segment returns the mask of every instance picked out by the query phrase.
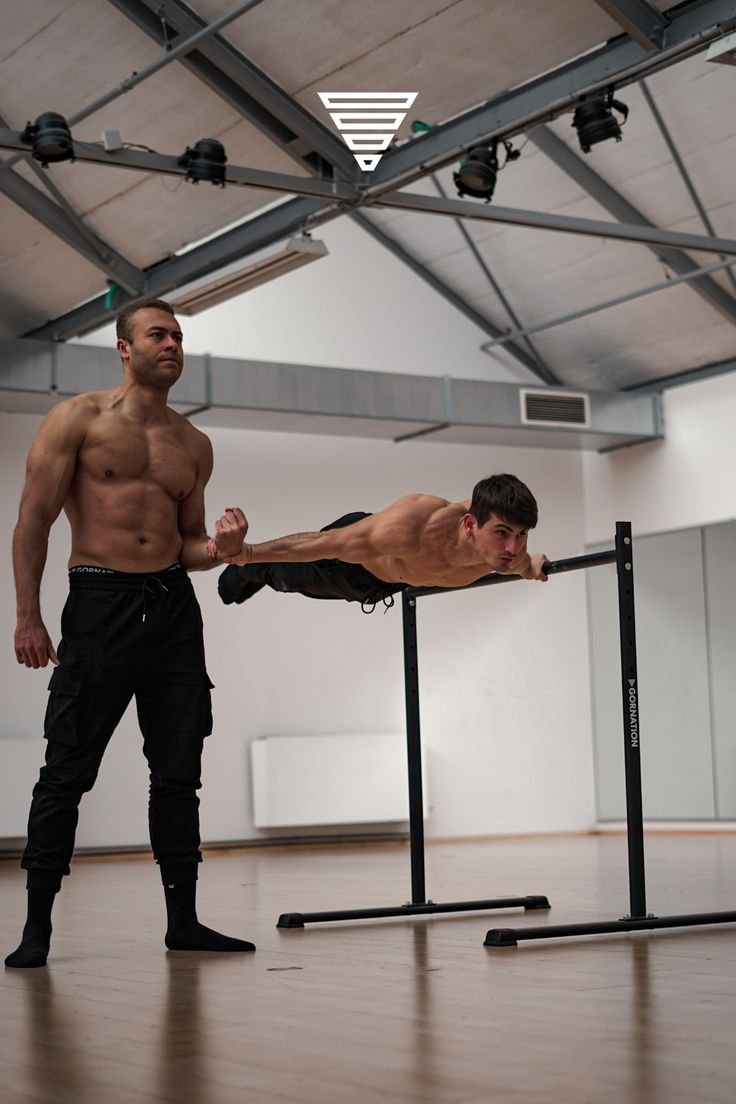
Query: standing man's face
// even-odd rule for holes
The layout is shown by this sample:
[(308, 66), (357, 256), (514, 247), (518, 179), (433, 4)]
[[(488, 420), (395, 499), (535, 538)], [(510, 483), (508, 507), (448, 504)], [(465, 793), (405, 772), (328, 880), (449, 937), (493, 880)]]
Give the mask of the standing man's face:
[(167, 312), (154, 308), (143, 308), (132, 316), (129, 322), (131, 337), (130, 341), (118, 340), (117, 347), (125, 366), (133, 381), (145, 386), (169, 389), (180, 377), (183, 367), (183, 334), (175, 317)]

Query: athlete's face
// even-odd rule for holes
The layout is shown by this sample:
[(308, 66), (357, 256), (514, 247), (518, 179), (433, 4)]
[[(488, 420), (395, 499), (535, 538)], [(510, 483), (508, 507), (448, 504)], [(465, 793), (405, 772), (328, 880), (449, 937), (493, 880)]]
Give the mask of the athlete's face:
[(515, 557), (526, 550), (528, 530), (495, 514), (482, 526), (475, 525), (473, 535), (474, 546), (484, 561), (494, 570), (505, 570)]
[(168, 389), (179, 379), (183, 366), (183, 336), (177, 320), (170, 313), (154, 308), (143, 308), (130, 318), (131, 340), (118, 340), (118, 350), (130, 375), (134, 381), (145, 386)]

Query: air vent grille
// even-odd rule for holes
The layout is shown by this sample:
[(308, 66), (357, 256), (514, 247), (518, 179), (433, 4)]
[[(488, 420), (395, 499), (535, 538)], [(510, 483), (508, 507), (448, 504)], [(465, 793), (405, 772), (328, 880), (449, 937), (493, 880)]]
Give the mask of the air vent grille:
[(590, 422), (588, 395), (583, 393), (536, 391), (522, 389), (520, 393), (521, 407), (521, 421), (526, 424), (566, 425), (589, 426)]

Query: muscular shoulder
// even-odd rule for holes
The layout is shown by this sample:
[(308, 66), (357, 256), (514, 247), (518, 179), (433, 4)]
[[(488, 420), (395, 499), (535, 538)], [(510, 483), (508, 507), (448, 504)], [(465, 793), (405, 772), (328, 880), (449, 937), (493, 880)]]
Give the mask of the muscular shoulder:
[(195, 426), (185, 417), (168, 407), (171, 423), (181, 435), (188, 452), (197, 460), (198, 466), (206, 481), (211, 473), (213, 464), (213, 451), (209, 437)]
[(36, 440), (42, 443), (65, 445), (81, 442), (94, 419), (101, 413), (103, 392), (94, 392), (81, 394), (62, 401), (52, 408), (43, 421)]

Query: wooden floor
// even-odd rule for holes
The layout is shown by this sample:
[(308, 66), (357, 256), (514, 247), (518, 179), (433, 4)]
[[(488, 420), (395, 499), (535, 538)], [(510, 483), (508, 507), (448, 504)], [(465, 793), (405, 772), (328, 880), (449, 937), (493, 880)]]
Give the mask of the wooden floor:
[[(200, 882), (201, 920), (259, 944), (256, 956), (198, 955), (164, 952), (161, 889), (152, 863), (142, 859), (78, 861), (57, 902), (52, 952), (47, 970), (3, 971), (0, 1095), (3, 1104), (36, 1101), (82, 1104), (299, 1102), (303, 1104), (543, 1102), (547, 1104), (702, 1104), (733, 1104), (736, 1094), (736, 925), (523, 943), (517, 948), (490, 951), (481, 945), (489, 927), (617, 918), (628, 910), (623, 837), (591, 836), (430, 845), (428, 849), (428, 893), (438, 902), (530, 893), (550, 896), (552, 912), (478, 913), (276, 929), (279, 912), (401, 904), (409, 895), (408, 851), (404, 845), (263, 849), (208, 855)], [(673, 836), (648, 838), (648, 909), (661, 915), (736, 908), (736, 836)], [(14, 864), (0, 862), (0, 934), (6, 951), (17, 943), (24, 906), (23, 877)]]

